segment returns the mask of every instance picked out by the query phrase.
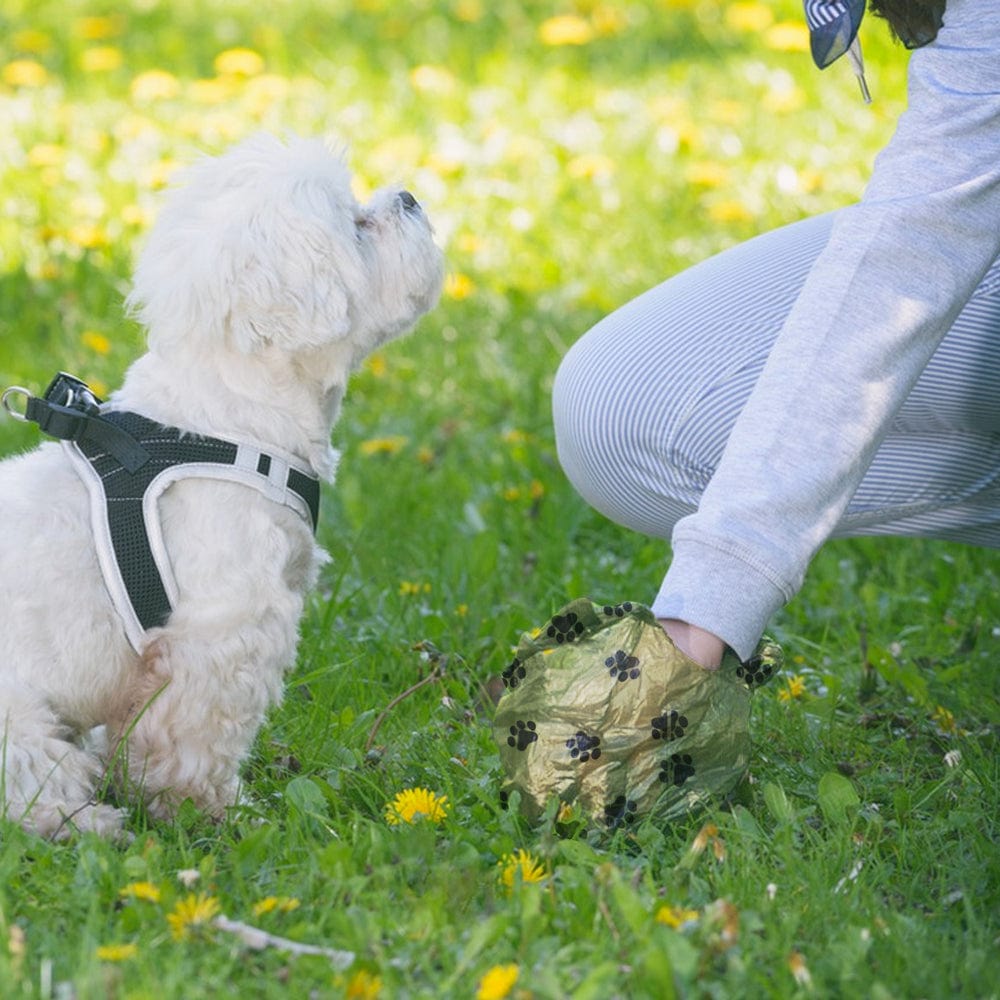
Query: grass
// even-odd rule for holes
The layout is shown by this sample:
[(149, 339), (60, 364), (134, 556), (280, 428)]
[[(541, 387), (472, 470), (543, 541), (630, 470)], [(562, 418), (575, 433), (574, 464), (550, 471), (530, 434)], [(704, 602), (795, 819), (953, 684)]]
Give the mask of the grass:
[[(656, 3), (444, 0), (300, 3), (262, 7), (241, 1), (101, 4), (8, 0), (0, 17), (0, 382), (39, 390), (59, 367), (111, 387), (141, 348), (141, 333), (121, 315), (131, 259), (173, 165), (262, 127), (334, 134), (349, 145), (361, 192), (400, 178), (429, 206), (452, 269), (445, 300), (412, 337), (388, 348), (355, 377), (335, 439), (344, 452), (337, 485), (325, 493), (321, 537), (333, 558), (308, 606), (298, 664), (246, 767), (247, 805), (215, 827), (191, 809), (167, 826), (133, 816), (134, 842), (119, 848), (87, 836), (56, 845), (0, 827), (0, 992), (9, 997), (575, 997), (998, 996), (1000, 927), (997, 750), (1000, 604), (996, 555), (944, 543), (868, 540), (832, 543), (818, 556), (801, 595), (774, 620), (802, 692), (782, 680), (755, 696), (752, 774), (732, 804), (662, 830), (648, 825), (610, 839), (559, 836), (550, 823), (534, 829), (500, 808), (485, 682), (507, 664), (515, 638), (571, 597), (648, 600), (670, 553), (599, 518), (576, 497), (557, 467), (547, 391), (563, 350), (604, 313), (678, 269), (754, 233), (854, 200), (902, 105), (905, 58), (872, 18), (863, 28), (875, 105), (865, 109), (845, 65), (817, 74), (802, 51), (798, 4), (662, 0)], [(448, 798), (441, 823), (387, 823), (384, 807), (407, 787)], [(354, 957), (254, 946), (211, 922), (214, 910), (282, 938)], [(502, 882), (503, 858), (527, 850), (546, 876)], [(0, 421), (0, 452), (34, 445), (31, 429)]]

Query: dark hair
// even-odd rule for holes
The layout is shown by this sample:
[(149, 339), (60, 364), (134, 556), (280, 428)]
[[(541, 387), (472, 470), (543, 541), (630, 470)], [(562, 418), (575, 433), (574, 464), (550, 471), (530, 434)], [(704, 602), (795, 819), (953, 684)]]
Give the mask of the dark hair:
[(947, 0), (868, 0), (872, 13), (884, 18), (889, 24), (894, 36), (910, 49), (917, 48), (934, 40), (942, 23)]

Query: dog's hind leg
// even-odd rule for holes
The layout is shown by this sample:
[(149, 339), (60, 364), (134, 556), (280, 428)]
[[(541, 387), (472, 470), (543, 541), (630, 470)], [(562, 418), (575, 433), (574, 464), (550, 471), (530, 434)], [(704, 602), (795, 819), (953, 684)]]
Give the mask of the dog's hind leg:
[(116, 836), (122, 828), (124, 811), (94, 801), (95, 792), (101, 776), (101, 764), (97, 757), (73, 742), (71, 733), (41, 696), (18, 683), (0, 684), (0, 788), (3, 794), (3, 813), (6, 819), (42, 836), (63, 839), (75, 831), (92, 831), (104, 836)]
[(170, 819), (179, 803), (187, 799), (217, 820), (238, 799), (240, 767), (269, 706), (280, 699), (282, 670), (280, 664), (295, 651), (282, 649), (282, 656), (265, 657), (261, 647), (268, 643), (257, 635), (242, 634), (208, 642), (164, 633), (145, 649), (124, 716), (108, 725), (117, 742), (116, 771), (128, 791), (138, 789), (153, 818)]

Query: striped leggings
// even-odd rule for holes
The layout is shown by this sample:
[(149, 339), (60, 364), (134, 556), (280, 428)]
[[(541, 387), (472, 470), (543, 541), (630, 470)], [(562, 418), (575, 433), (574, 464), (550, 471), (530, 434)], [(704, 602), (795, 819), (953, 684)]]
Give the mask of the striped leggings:
[[(789, 225), (726, 251), (664, 282), (604, 319), (573, 346), (561, 364), (553, 390), (553, 410), (560, 462), (579, 493), (606, 517), (644, 534), (669, 539), (674, 523), (694, 511), (724, 449), (730, 431), (813, 262), (828, 240), (832, 213)], [(884, 534), (940, 538), (1000, 548), (1000, 261), (996, 262), (949, 331), (896, 418), (834, 534), (840, 536)], [(802, 412), (802, 435), (809, 435), (809, 412)], [(759, 469), (765, 480), (773, 470)]]

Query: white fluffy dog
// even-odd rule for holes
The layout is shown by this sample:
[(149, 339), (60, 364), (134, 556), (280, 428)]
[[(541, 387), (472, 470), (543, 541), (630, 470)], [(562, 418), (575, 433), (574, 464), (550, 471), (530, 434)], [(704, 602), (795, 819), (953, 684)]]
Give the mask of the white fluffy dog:
[[(269, 707), (280, 701), (283, 674), (294, 662), (304, 597), (323, 560), (303, 501), (287, 492), (292, 473), (331, 480), (336, 465), (329, 437), (351, 370), (372, 350), (413, 325), (438, 299), (444, 265), (421, 207), (406, 190), (383, 189), (363, 206), (351, 194), (349, 169), (323, 142), (261, 135), (191, 167), (169, 198), (138, 261), (128, 307), (148, 329), (148, 352), (136, 361), (100, 413), (127, 411), (194, 436), (236, 443), (238, 470), (163, 479), (145, 501), (149, 537), (172, 609), (159, 625), (127, 628), (101, 546), (94, 481), (86, 481), (74, 444), (54, 442), (0, 464), (0, 778), (6, 817), (45, 836), (61, 836), (73, 828), (114, 835), (122, 826), (123, 811), (96, 800), (102, 779), (114, 773), (129, 792), (139, 788), (153, 817), (166, 818), (186, 798), (215, 818), (237, 799), (240, 767)], [(107, 736), (103, 750), (89, 748), (80, 737), (101, 726)]]

